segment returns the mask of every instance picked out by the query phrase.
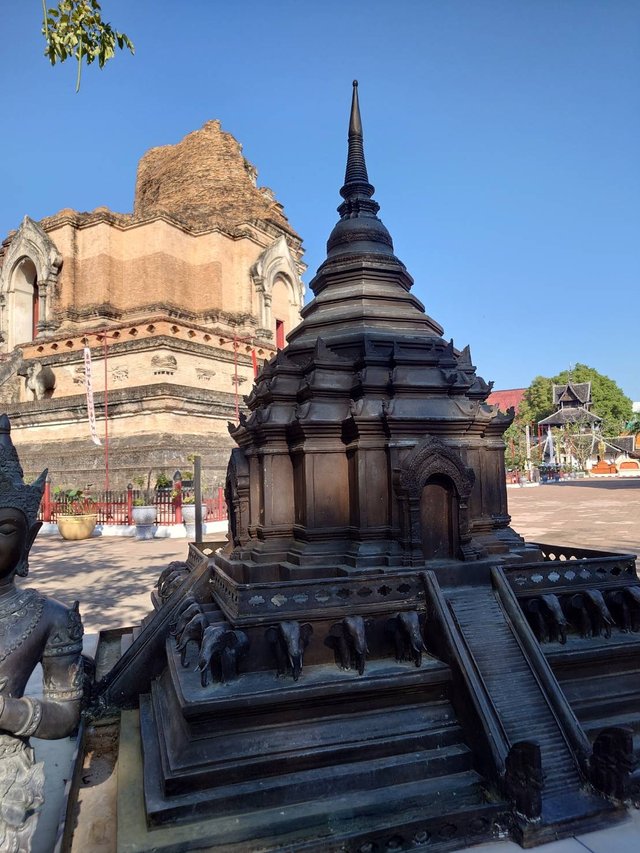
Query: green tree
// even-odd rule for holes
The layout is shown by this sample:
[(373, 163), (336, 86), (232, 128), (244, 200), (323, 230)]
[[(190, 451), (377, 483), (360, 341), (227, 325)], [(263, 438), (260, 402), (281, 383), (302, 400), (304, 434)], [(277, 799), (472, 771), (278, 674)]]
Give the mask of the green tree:
[(553, 380), (547, 377), (536, 376), (525, 392), (523, 399), (518, 411), (517, 421), (521, 424), (530, 424), (535, 429), (539, 421), (546, 417), (554, 411), (552, 391)]
[(503, 435), (503, 439), (505, 443), (505, 462), (507, 469), (525, 470), (526, 464), (526, 441), (524, 429), (514, 421), (506, 430)]
[(103, 21), (100, 4), (95, 0), (61, 0), (56, 7), (47, 8), (46, 0), (42, 0), (43, 16), (43, 26), (42, 30), (46, 43), (45, 54), (53, 66), (57, 61), (62, 62), (73, 57), (78, 63), (76, 92), (79, 90), (83, 63), (89, 65), (97, 59), (100, 69), (109, 60), (115, 56), (116, 46), (120, 49), (128, 48), (133, 55), (134, 45), (126, 34), (113, 29), (110, 23)]

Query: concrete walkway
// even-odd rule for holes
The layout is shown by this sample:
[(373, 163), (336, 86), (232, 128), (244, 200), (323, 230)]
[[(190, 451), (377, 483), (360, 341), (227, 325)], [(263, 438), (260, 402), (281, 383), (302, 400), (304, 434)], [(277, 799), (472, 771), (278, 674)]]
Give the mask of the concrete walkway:
[[(68, 604), (79, 598), (88, 644), (92, 642), (100, 629), (134, 625), (149, 611), (151, 591), (160, 571), (173, 559), (186, 559), (189, 544), (184, 540), (156, 540), (141, 542), (129, 539), (99, 538), (81, 542), (65, 542), (52, 536), (36, 541), (32, 552), (29, 585)], [(508, 495), (513, 527), (528, 540), (640, 553), (640, 479), (566, 482), (533, 489), (510, 489)], [(65, 781), (68, 777), (72, 746), (70, 741), (47, 742), (35, 740), (36, 753), (47, 761), (47, 814), (43, 815), (34, 846), (34, 853), (49, 853), (53, 850), (58, 813)], [(552, 843), (538, 849), (546, 853), (637, 853), (640, 849), (640, 812), (631, 809), (627, 822), (610, 829)], [(483, 853), (514, 853), (521, 848), (511, 842), (503, 841), (478, 846), (474, 849)], [(37, 679), (30, 688), (38, 692)]]

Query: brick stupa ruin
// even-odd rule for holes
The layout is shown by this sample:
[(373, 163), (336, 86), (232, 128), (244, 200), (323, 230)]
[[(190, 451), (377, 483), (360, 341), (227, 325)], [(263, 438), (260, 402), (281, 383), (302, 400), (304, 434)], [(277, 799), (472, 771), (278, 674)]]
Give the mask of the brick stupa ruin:
[[(57, 484), (102, 487), (103, 451), (91, 443), (85, 402), (83, 348), (89, 345), (92, 355), (96, 414), (100, 436), (104, 431), (104, 333), (108, 334), (108, 397), (111, 485), (122, 489), (136, 474), (169, 473), (186, 465), (188, 453), (201, 453), (209, 482), (223, 482), (230, 442), (225, 425), (253, 381), (252, 349), (259, 361), (270, 357), (298, 321), (303, 299), (301, 242), (269, 188), (256, 186), (257, 169), (243, 156), (241, 145), (214, 120), (176, 144), (151, 149), (139, 161), (133, 213), (120, 214), (101, 206), (88, 214), (66, 209), (37, 223), (27, 217), (3, 242), (0, 253), (0, 400), (11, 419), (15, 442), (34, 473), (47, 465)], [(236, 375), (234, 337), (238, 338)]]

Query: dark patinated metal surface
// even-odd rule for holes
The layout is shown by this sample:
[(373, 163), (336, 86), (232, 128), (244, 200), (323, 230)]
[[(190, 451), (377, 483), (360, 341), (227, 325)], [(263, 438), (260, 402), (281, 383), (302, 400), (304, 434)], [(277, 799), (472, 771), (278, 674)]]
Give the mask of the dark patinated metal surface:
[[(340, 218), (329, 238), (327, 256), (311, 284), (315, 297), (283, 350), (264, 366), (246, 403), (250, 413), (229, 429), (238, 446), (231, 455), (225, 489), (230, 519), (230, 541), (197, 570), (162, 578), (162, 592), (170, 595), (128, 650), (154, 648), (155, 660), (141, 650), (136, 662), (162, 674), (140, 698), (146, 818), (156, 829), (192, 821), (194, 848), (368, 851), (421, 848), (451, 850), (508, 830), (525, 846), (603, 825), (620, 814), (620, 793), (634, 792), (634, 762), (620, 719), (603, 737), (580, 716), (585, 685), (573, 697), (564, 655), (577, 655), (587, 673), (610, 660), (604, 642), (638, 648), (633, 556), (578, 553), (526, 542), (509, 526), (502, 435), (512, 419), (485, 403), (491, 387), (476, 374), (468, 347), (457, 348), (411, 293), (412, 281), (379, 217), (365, 162), (358, 94), (354, 85)], [(131, 689), (125, 661), (113, 682)], [(606, 720), (608, 711), (594, 698), (587, 711)], [(640, 729), (640, 692), (634, 695)]]

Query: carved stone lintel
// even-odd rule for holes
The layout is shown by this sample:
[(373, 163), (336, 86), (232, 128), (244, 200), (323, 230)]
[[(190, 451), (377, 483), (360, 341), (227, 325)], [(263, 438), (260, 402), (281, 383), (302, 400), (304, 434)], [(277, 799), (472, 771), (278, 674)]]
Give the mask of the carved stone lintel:
[(417, 445), (405, 460), (400, 473), (400, 487), (412, 496), (419, 496), (428, 479), (432, 476), (438, 474), (442, 474), (450, 478), (454, 484), (460, 499), (464, 500), (468, 499), (475, 480), (474, 470), (465, 466), (459, 454), (452, 448), (434, 436), (428, 436)]

